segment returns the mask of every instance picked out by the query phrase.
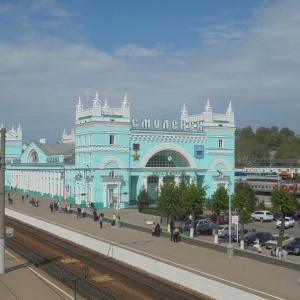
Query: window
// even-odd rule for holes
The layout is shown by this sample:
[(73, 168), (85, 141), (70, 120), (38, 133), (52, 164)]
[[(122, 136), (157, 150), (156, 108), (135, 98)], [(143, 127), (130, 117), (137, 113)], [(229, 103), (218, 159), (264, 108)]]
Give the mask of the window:
[(165, 155), (156, 155), (152, 157), (151, 158), (148, 162), (147, 161), (146, 167), (165, 167), (169, 168), (176, 167), (176, 166), (173, 161), (174, 160), (169, 161)]
[(115, 136), (114, 135), (110, 135), (110, 145), (114, 145), (115, 143)]
[(219, 139), (219, 148), (223, 148), (224, 147), (223, 143), (223, 139)]
[(174, 178), (176, 177), (172, 176), (167, 175), (169, 176), (164, 176), (163, 179), (163, 183), (170, 182), (170, 181), (174, 181), (176, 179)]
[(147, 183), (150, 184), (158, 184), (159, 182), (159, 177), (157, 176), (148, 176), (147, 179)]

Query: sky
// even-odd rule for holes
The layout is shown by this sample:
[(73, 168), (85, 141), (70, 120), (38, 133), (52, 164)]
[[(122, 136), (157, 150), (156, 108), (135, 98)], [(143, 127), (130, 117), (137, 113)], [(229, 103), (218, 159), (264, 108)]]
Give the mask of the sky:
[(97, 90), (101, 101), (107, 100), (110, 107), (119, 108), (126, 92), (131, 110), (131, 117), (179, 120), (184, 103), (189, 114), (202, 114), (208, 98), (214, 113), (221, 114), (225, 113), (230, 101), (235, 112), (235, 124), (237, 128), (251, 126), (254, 131), (258, 128), (276, 126), (280, 129), (286, 127), (300, 135), (299, 115), (300, 107), (300, 0), (253, 0), (249, 1), (223, 0), (106, 0), (0, 0), (0, 123), (8, 130), (21, 126), (24, 144), (44, 138), (48, 144), (61, 141), (64, 128), (68, 134), (74, 126), (76, 105), (80, 97), (85, 108), (89, 108)]

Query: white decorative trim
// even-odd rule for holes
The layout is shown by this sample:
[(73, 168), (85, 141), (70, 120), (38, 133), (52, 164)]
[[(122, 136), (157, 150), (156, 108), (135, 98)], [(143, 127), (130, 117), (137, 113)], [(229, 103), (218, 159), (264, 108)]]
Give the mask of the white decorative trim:
[(216, 155), (234, 155), (234, 150), (230, 149), (207, 149), (207, 154)]
[(120, 168), (125, 168), (124, 164), (122, 160), (114, 156), (108, 156), (110, 157), (106, 157), (101, 163), (99, 167), (101, 169), (105, 169), (107, 164), (112, 162), (117, 164), (119, 167)]
[(186, 150), (182, 147), (179, 146), (175, 144), (164, 144), (153, 147), (149, 152), (148, 152), (144, 155), (143, 159), (141, 162), (140, 166), (142, 167), (146, 167), (146, 165), (150, 158), (156, 154), (157, 153), (164, 150), (173, 151), (180, 153), (188, 161), (189, 165), (189, 166), (186, 167), (196, 168), (197, 166), (195, 161), (192, 155)]
[(173, 135), (169, 135), (149, 134), (131, 134), (129, 138), (133, 141), (141, 141), (162, 142), (172, 142), (177, 143), (181, 142), (198, 143), (206, 143), (207, 141), (207, 136), (193, 136)]
[(212, 162), (211, 166), (211, 170), (217, 170), (219, 165), (224, 165), (226, 169), (227, 170), (231, 170), (231, 168), (230, 163), (226, 160), (222, 158), (220, 158), (216, 159), (216, 160)]
[(95, 147), (83, 147), (77, 148), (76, 147), (75, 152), (120, 152), (124, 153), (125, 152), (129, 152), (129, 150), (130, 148), (126, 146), (99, 146)]

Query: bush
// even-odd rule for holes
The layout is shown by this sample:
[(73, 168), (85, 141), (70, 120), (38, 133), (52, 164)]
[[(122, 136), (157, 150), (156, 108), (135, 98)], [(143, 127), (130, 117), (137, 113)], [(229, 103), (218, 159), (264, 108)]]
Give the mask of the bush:
[(137, 206), (140, 213), (144, 208), (148, 208), (150, 203), (150, 199), (149, 195), (145, 189), (142, 189), (139, 194), (137, 198), (138, 198), (137, 201)]
[(166, 215), (162, 213), (155, 208), (146, 208), (141, 211), (141, 212), (145, 214), (153, 215), (155, 216), (166, 217)]

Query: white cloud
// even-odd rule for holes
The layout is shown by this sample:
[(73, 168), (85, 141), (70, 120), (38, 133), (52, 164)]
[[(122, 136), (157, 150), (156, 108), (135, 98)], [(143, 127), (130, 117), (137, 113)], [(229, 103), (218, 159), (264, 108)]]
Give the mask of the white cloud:
[[(24, 135), (29, 138), (49, 137), (50, 140), (59, 140), (64, 127), (69, 131), (75, 123), (75, 106), (80, 95), (85, 105), (93, 98), (96, 89), (103, 101), (107, 97), (111, 107), (118, 107), (127, 91), (131, 107), (132, 116), (178, 119), (184, 102), (190, 113), (202, 113), (208, 97), (215, 113), (224, 113), (231, 99), (235, 112), (237, 127), (284, 126), (300, 134), (298, 122), (300, 61), (299, 50), (300, 20), (298, 14), (300, 6), (300, 1), (278, 1), (272, 2), (255, 14), (251, 27), (243, 31), (233, 24), (228, 27), (222, 24), (200, 29), (207, 39), (197, 48), (176, 49), (174, 44), (159, 44), (150, 49), (138, 44), (129, 44), (118, 47), (110, 55), (90, 43), (73, 41), (81, 38), (82, 24), (72, 24), (67, 15), (52, 8), (53, 14), (59, 15), (58, 19), (40, 20), (35, 24), (25, 15), (16, 24), (22, 23), (26, 31), (12, 29), (13, 39), (0, 37), (0, 86), (1, 103), (0, 120), (8, 129), (21, 123)], [(48, 31), (54, 31), (63, 21), (71, 37), (63, 39), (66, 32), (52, 34)], [(36, 28), (36, 24), (49, 28), (44, 35)], [(6, 5), (6, 11), (13, 11)]]
[(151, 57), (156, 57), (161, 55), (162, 54), (160, 51), (153, 49), (147, 49), (142, 47), (138, 45), (133, 44), (129, 44), (115, 49), (113, 54), (117, 56), (124, 57), (136, 58)]

